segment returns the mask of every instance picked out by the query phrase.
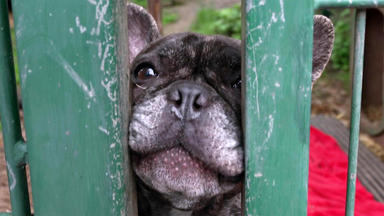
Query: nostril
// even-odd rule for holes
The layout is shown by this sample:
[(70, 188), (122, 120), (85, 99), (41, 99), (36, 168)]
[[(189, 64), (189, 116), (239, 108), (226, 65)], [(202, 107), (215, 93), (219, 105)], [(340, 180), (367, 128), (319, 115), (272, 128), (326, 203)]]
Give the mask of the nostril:
[(206, 106), (208, 101), (207, 100), (207, 99), (204, 94), (198, 94), (195, 99), (193, 104), (193, 108), (196, 110), (200, 110), (202, 107)]
[(202, 106), (201, 105), (197, 103), (197, 102), (196, 100), (193, 104), (193, 106), (194, 110), (198, 110), (196, 111), (200, 110)]
[(174, 103), (176, 106), (180, 106), (182, 103), (182, 98), (183, 100), (181, 92), (179, 90), (175, 90), (173, 91), (169, 94), (169, 100), (173, 102), (174, 102)]
[(175, 100), (175, 105), (180, 106), (182, 105), (182, 97), (180, 96), (181, 97), (177, 100)]

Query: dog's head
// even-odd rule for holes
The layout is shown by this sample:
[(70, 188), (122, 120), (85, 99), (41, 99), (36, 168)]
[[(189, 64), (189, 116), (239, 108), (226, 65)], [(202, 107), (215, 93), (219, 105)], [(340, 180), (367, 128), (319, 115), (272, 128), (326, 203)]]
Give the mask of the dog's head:
[[(133, 4), (128, 4), (129, 44), (131, 74), (133, 85), (133, 109), (129, 132), (129, 145), (133, 153), (133, 167), (136, 174), (146, 186), (158, 192), (176, 208), (183, 209), (196, 209), (202, 207), (213, 198), (233, 190), (240, 182), (243, 171), (243, 150), (241, 126), (241, 80), (240, 76), (241, 62), (240, 41), (222, 36), (207, 36), (191, 33), (174, 34), (161, 38), (155, 22), (151, 16), (142, 8)], [(318, 78), (329, 58), (332, 47), (333, 37), (333, 31), (332, 24), (325, 18), (319, 17), (315, 19), (314, 77)]]

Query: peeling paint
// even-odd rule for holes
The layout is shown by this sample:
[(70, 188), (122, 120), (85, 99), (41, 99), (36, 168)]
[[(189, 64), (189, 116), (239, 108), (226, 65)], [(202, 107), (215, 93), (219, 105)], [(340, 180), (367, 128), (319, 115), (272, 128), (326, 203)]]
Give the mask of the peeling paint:
[(266, 133), (266, 137), (263, 143), (264, 144), (266, 144), (269, 140), (271, 137), (273, 131), (274, 123), (274, 119), (272, 114), (271, 113), (268, 117), (269, 120), (268, 125), (268, 129)]
[[(275, 170), (275, 166), (292, 174), (291, 167), (300, 166), (296, 163), (290, 164), (291, 155), (284, 157), (276, 157), (276, 153), (286, 150), (287, 146), (280, 143), (281, 139), (289, 141), (291, 146), (290, 139), (301, 142), (301, 134), (297, 138), (297, 127), (291, 127), (292, 123), (301, 126), (302, 120), (290, 115), (286, 110), (295, 110), (296, 106), (290, 106), (289, 102), (292, 101), (301, 105), (302, 94), (301, 89), (296, 90), (303, 82), (306, 90), (308, 83), (304, 83), (305, 79), (296, 79), (301, 69), (308, 66), (306, 59), (299, 58), (298, 52), (292, 54), (289, 50), (303, 47), (297, 46), (301, 41), (307, 41), (309, 34), (303, 33), (300, 26), (310, 27), (310, 21), (302, 14), (309, 14), (295, 8), (303, 8), (309, 11), (313, 9), (311, 5), (291, 5), (288, 1), (280, 0), (274, 2), (261, 0), (255, 1), (248, 0), (244, 3), (252, 5), (245, 5), (248, 11), (245, 15), (246, 37), (244, 46), (245, 50), (246, 89), (245, 130), (245, 139), (249, 148), (246, 149), (246, 174), (245, 185), (247, 189), (245, 195), (245, 215), (283, 215), (287, 212), (262, 206), (265, 201), (279, 202), (281, 206), (286, 205), (288, 210), (292, 205), (292, 201), (287, 204), (280, 199), (281, 195), (276, 195), (276, 191), (285, 190), (288, 183), (282, 181), (281, 172)], [(287, 20), (294, 19), (299, 15), (305, 18), (298, 21), (301, 25), (293, 25), (286, 23)], [(285, 11), (297, 11), (296, 15), (285, 14)], [(302, 199), (293, 197), (294, 205)], [(298, 41), (295, 43), (283, 43), (292, 39)], [(299, 106), (299, 112), (308, 111)], [(303, 194), (302, 191), (297, 190), (301, 198)], [(293, 143), (292, 149), (299, 151)], [(307, 49), (300, 49), (307, 55)], [(300, 100), (296, 100), (296, 96), (300, 96)], [(302, 154), (297, 156), (301, 158)], [(299, 178), (296, 178), (301, 183)]]
[(260, 112), (259, 97), (259, 93), (258, 86), (259, 88), (258, 80), (258, 76), (256, 67), (253, 67), (252, 69), (255, 75), (255, 77), (254, 84), (253, 84), (256, 90), (256, 107), (257, 111), (258, 119), (260, 119)]
[(101, 58), (103, 50), (102, 45), (103, 44), (99, 41), (95, 41), (87, 40), (86, 43), (88, 44), (92, 44), (97, 46), (98, 50), (98, 57)]
[(113, 215), (126, 210), (121, 208), (124, 206), (124, 198), (121, 196), (124, 191), (120, 191), (123, 187), (123, 178), (121, 161), (122, 159), (121, 151), (117, 148), (121, 148), (121, 137), (120, 126), (121, 120), (118, 101), (118, 83), (116, 71), (116, 39), (114, 35), (115, 27), (113, 24), (114, 20), (112, 9), (115, 3), (109, 0), (88, 0), (89, 3), (94, 6), (94, 26), (89, 27), (89, 33), (92, 38), (85, 43), (97, 47), (97, 55), (92, 56), (99, 59), (99, 64), (97, 66), (103, 75), (102, 79), (98, 81), (104, 89), (109, 100), (108, 109), (110, 110), (106, 115), (106, 121), (98, 129), (110, 137), (109, 149), (108, 153), (110, 158), (110, 162), (107, 166), (107, 171), (105, 174), (110, 180), (112, 188), (111, 198), (113, 201)]
[(78, 74), (64, 58), (58, 53), (57, 52), (55, 56), (52, 56), (56, 61), (59, 64), (64, 68), (66, 72), (72, 79), (83, 91), (89, 98), (95, 101), (96, 100), (95, 96), (95, 92), (91, 83), (89, 83), (89, 85), (86, 84)]
[(91, 35), (99, 35), (100, 33), (100, 29), (102, 24), (106, 25), (110, 25), (112, 22), (112, 20), (108, 21), (105, 20), (105, 16), (107, 12), (110, 2), (111, 1), (107, 0), (105, 4), (103, 4), (103, 0), (99, 0), (98, 2), (91, 0), (90, 3), (96, 5), (96, 8), (95, 17), (97, 21), (97, 26), (91, 30)]
[(101, 85), (106, 89), (108, 97), (111, 101), (115, 102), (117, 99), (117, 92), (114, 90), (112, 90), (113, 85), (115, 85), (117, 81), (117, 80), (115, 77), (110, 80), (105, 81), (101, 81)]
[(110, 134), (108, 130), (105, 128), (101, 126), (99, 126), (98, 129), (107, 135), (109, 135)]
[(280, 0), (280, 5), (281, 13), (280, 18), (282, 22), (285, 22), (285, 18), (284, 7), (284, 1), (282, 0)]
[(253, 9), (255, 8), (254, 1), (252, 0), (248, 0), (246, 4), (246, 11), (247, 13)]
[(79, 28), (81, 34), (82, 33), (83, 33), (87, 31), (87, 28), (86, 27), (81, 25), (80, 22), (80, 18), (77, 16), (75, 19), (76, 26)]
[(278, 55), (274, 55), (272, 56), (276, 59), (275, 60), (274, 64), (277, 65), (279, 61), (280, 57)]
[(26, 27), (25, 26), (24, 16), (23, 14), (19, 14), (21, 15), (17, 16), (15, 22), (18, 23), (16, 28), (15, 31), (16, 38), (20, 38)]
[(275, 13), (273, 11), (272, 16), (271, 18), (272, 22), (276, 23), (278, 20)]
[(10, 181), (10, 186), (9, 184), (10, 191), (13, 191), (16, 186), (17, 182), (16, 177), (15, 179), (15, 175), (9, 163), (7, 161), (6, 163), (9, 175)]
[(110, 57), (109, 53), (109, 49), (114, 46), (111, 44), (107, 44), (105, 49), (104, 52), (100, 67), (101, 72), (102, 71), (105, 71), (105, 62), (108, 57)]
[(255, 43), (254, 44), (255, 48), (256, 47), (260, 46), (263, 42), (261, 38), (262, 37), (258, 37), (258, 41)]

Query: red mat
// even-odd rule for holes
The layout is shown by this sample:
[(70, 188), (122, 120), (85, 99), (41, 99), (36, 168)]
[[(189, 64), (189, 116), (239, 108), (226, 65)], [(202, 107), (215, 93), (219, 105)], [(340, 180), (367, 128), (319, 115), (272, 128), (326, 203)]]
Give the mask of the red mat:
[[(338, 145), (335, 139), (315, 128), (311, 127), (310, 134), (310, 150), (309, 173), (309, 193), (308, 216), (344, 216), (345, 210), (346, 185), (348, 161), (347, 155), (344, 153)], [(356, 191), (355, 216), (384, 216), (384, 204), (374, 200), (373, 195), (368, 192), (357, 179)]]

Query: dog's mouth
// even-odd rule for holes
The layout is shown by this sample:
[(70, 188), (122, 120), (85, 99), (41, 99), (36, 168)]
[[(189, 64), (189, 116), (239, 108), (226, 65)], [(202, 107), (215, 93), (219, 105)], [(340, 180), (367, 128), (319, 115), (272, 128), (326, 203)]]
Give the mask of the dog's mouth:
[(193, 155), (181, 145), (173, 147), (146, 154), (136, 154), (133, 158), (135, 168), (142, 168), (147, 169), (150, 167), (156, 167), (167, 172), (171, 176), (176, 178), (180, 178), (185, 175), (193, 177), (197, 177), (201, 178), (202, 176), (207, 179), (218, 178), (222, 181), (231, 182), (238, 182), (241, 178), (241, 174), (234, 176), (228, 176), (221, 173), (215, 168), (203, 162)]
[(186, 210), (194, 208), (199, 208), (214, 197), (221, 193), (232, 191), (240, 182), (242, 175), (230, 176), (226, 176), (220, 173), (219, 170), (212, 167), (200, 160), (188, 151), (182, 145), (178, 145), (173, 147), (145, 154), (133, 154), (133, 167), (139, 178), (151, 188), (157, 191), (161, 194), (176, 208)]
[(198, 159), (194, 157), (187, 151), (181, 146), (174, 147), (149, 154), (141, 156), (140, 155), (140, 159), (144, 162), (148, 163), (148, 162), (157, 164), (161, 164), (164, 168), (170, 172), (175, 176), (181, 175), (183, 173), (193, 173), (198, 172), (207, 173), (208, 175), (212, 172), (207, 165)]

